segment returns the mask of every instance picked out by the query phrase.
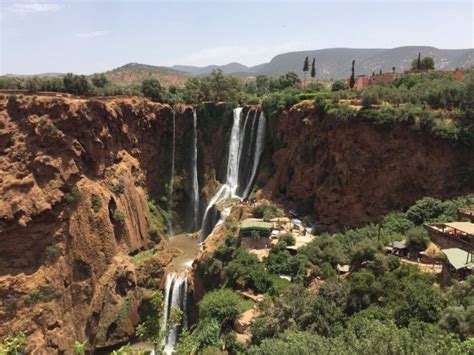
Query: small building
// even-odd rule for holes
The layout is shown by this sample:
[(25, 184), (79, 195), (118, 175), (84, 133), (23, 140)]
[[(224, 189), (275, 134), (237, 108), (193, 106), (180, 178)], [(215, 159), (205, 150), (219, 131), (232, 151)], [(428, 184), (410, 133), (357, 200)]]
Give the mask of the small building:
[(350, 265), (343, 265), (337, 264), (336, 268), (339, 274), (342, 275), (347, 274), (350, 270)]
[(394, 71), (390, 72), (375, 74), (370, 76), (364, 75), (357, 76), (355, 79), (354, 88), (357, 90), (382, 82), (387, 83), (392, 82), (398, 78), (399, 78), (403, 75)]
[(461, 281), (473, 273), (474, 269), (474, 262), (473, 253), (457, 248), (450, 248), (441, 250), (446, 255), (446, 259), (443, 265), (443, 268), (441, 276), (441, 282), (447, 284), (451, 283), (453, 279)]
[(405, 257), (407, 254), (408, 249), (405, 241), (396, 241), (394, 242), (390, 242), (388, 247), (385, 249), (388, 251), (392, 254), (402, 257)]
[(243, 246), (249, 249), (257, 249), (270, 248), (271, 244), (270, 236), (273, 229), (273, 223), (254, 219), (247, 219), (242, 221), (240, 227), (239, 237)]
[(474, 249), (474, 223), (468, 222), (452, 222), (450, 223), (424, 224), (424, 226), (429, 233), (432, 240), (443, 248), (460, 248), (470, 252)]

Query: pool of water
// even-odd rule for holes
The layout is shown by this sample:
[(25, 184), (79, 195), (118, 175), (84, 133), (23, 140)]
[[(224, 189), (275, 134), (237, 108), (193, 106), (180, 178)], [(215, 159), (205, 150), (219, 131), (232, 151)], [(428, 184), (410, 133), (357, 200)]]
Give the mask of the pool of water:
[(169, 238), (168, 245), (169, 248), (174, 248), (178, 250), (178, 252), (171, 262), (167, 267), (167, 272), (180, 272), (191, 268), (193, 262), (198, 255), (200, 250), (200, 246), (197, 239), (191, 234), (180, 234)]

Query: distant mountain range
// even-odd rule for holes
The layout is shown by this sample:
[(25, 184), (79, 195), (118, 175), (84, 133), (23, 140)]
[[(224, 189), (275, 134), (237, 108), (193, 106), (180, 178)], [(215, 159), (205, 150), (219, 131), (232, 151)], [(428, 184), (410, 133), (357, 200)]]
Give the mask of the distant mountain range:
[(245, 74), (253, 76), (261, 74), (272, 75), (280, 75), (290, 71), (294, 71), (302, 76), (303, 61), (306, 56), (316, 59), (317, 78), (325, 80), (346, 78), (350, 76), (351, 65), (352, 59), (356, 60), (356, 75), (367, 74), (380, 71), (392, 71), (393, 66), (399, 72), (410, 68), (412, 61), (420, 52), (422, 56), (433, 56), (437, 69), (445, 69), (466, 68), (474, 64), (474, 49), (447, 50), (424, 46), (407, 46), (390, 49), (369, 49), (337, 48), (283, 53), (276, 56), (268, 63), (250, 67), (235, 62), (221, 66), (212, 65), (204, 67), (186, 66), (177, 65), (172, 68), (194, 75), (208, 74), (214, 69), (222, 69), (224, 73), (241, 75)]
[[(252, 77), (262, 74), (273, 76), (282, 75), (292, 70), (302, 77), (303, 75), (302, 69), (305, 56), (316, 59), (316, 78), (322, 80), (346, 79), (350, 76), (352, 59), (356, 61), (355, 66), (356, 75), (369, 74), (380, 70), (384, 72), (391, 71), (394, 66), (398, 73), (410, 68), (412, 60), (417, 58), (419, 52), (423, 56), (432, 56), (435, 62), (436, 69), (448, 70), (458, 68), (467, 68), (474, 65), (474, 49), (438, 49), (434, 47), (420, 46), (407, 46), (389, 49), (376, 48), (372, 49), (334, 48), (306, 51), (290, 52), (277, 55), (270, 62), (250, 67), (234, 62), (224, 65), (210, 65), (203, 67), (184, 65), (175, 65), (171, 67), (157, 66), (135, 63), (130, 63), (105, 73), (110, 80), (124, 84), (139, 83), (148, 78), (156, 78), (165, 86), (173, 85), (180, 86), (191, 76), (205, 75), (211, 73), (213, 69), (221, 69), (224, 73), (242, 77)], [(57, 73), (41, 74), (43, 76), (62, 75)]]

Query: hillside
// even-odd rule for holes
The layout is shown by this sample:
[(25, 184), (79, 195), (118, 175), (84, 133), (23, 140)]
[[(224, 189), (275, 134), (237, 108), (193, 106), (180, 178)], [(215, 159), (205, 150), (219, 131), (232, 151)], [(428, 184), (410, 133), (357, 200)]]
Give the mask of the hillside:
[(179, 86), (183, 85), (186, 80), (190, 75), (181, 71), (165, 67), (148, 65), (136, 63), (130, 63), (105, 73), (110, 80), (114, 82), (126, 84), (140, 83), (145, 79), (151, 79), (151, 78), (159, 80), (161, 84), (166, 86), (173, 85)]
[(237, 74), (243, 76), (263, 74), (268, 75), (280, 75), (292, 71), (302, 75), (302, 64), (305, 57), (316, 58), (317, 78), (325, 80), (347, 78), (350, 74), (351, 63), (354, 58), (356, 62), (356, 75), (370, 74), (374, 71), (378, 72), (381, 68), (384, 72), (391, 71), (394, 66), (398, 72), (409, 69), (412, 61), (420, 53), (424, 56), (432, 56), (436, 64), (436, 68), (445, 70), (460, 67), (468, 67), (474, 64), (474, 49), (449, 50), (423, 46), (407, 46), (390, 49), (375, 48), (371, 49), (341, 48), (334, 48), (315, 50), (283, 53), (276, 56), (269, 62), (250, 67), (235, 62), (220, 66), (212, 65), (201, 67), (178, 65), (171, 67), (194, 75), (208, 74), (214, 69), (220, 69), (227, 74)]
[(316, 62), (317, 78), (326, 80), (347, 78), (350, 74), (351, 62), (354, 58), (356, 61), (356, 75), (366, 74), (370, 74), (374, 71), (378, 72), (381, 68), (384, 72), (391, 71), (393, 66), (398, 71), (402, 71), (410, 68), (411, 61), (420, 53), (424, 56), (432, 56), (435, 62), (436, 68), (445, 70), (460, 67), (468, 67), (474, 64), (474, 49), (449, 50), (439, 49), (433, 47), (415, 46), (410, 47), (399, 47), (391, 49), (361, 49), (341, 48), (325, 49), (310, 51), (291, 52), (278, 55), (272, 59), (269, 63), (264, 65), (258, 70), (258, 74), (277, 75), (283, 74), (289, 71), (294, 71), (302, 75), (301, 67), (305, 57), (316, 58)]

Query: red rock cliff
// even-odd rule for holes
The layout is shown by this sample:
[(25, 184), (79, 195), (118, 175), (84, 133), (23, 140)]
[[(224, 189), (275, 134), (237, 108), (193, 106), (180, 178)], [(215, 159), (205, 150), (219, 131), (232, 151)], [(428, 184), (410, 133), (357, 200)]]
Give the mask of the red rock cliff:
[(267, 197), (280, 198), (291, 207), (296, 207), (308, 213), (314, 213), (321, 224), (335, 227), (339, 225), (357, 226), (368, 222), (375, 221), (392, 209), (405, 209), (422, 196), (450, 197), (473, 190), (474, 186), (464, 181), (461, 176), (463, 167), (474, 164), (474, 155), (468, 147), (456, 146), (451, 142), (435, 138), (401, 125), (388, 129), (377, 127), (369, 122), (358, 121), (346, 123), (328, 119), (321, 120), (313, 108), (294, 108), (281, 113), (274, 124), (274, 129), (270, 133), (268, 146), (276, 147), (273, 154), (261, 168), (260, 180), (265, 181), (264, 193)]
[[(171, 107), (137, 99), (113, 99), (105, 101), (25, 96), (15, 101), (0, 100), (0, 338), (23, 331), (28, 335), (27, 352), (47, 354), (60, 352), (71, 353), (76, 340), (89, 342), (94, 346), (106, 346), (126, 340), (133, 332), (138, 320), (138, 308), (142, 299), (146, 297), (150, 284), (158, 285), (169, 256), (163, 242), (158, 242), (164, 231), (161, 224), (154, 223), (147, 204), (149, 187), (163, 183), (157, 162), (162, 140), (168, 133), (166, 123), (171, 114)], [(153, 245), (150, 236), (155, 236), (157, 256), (151, 264), (141, 265), (131, 262), (130, 254)], [(153, 274), (152, 283), (144, 274)], [(156, 229), (150, 234), (150, 226)]]

